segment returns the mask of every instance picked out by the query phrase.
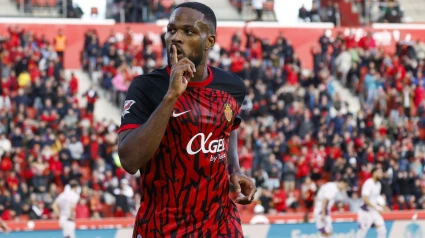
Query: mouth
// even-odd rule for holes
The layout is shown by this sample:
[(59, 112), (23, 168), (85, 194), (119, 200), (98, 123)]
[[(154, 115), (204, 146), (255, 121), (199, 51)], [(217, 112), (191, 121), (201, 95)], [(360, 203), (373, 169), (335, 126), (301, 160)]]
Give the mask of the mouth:
[[(179, 58), (183, 57), (183, 52), (180, 48), (175, 45), (176, 47), (177, 52), (175, 53), (177, 53), (177, 57)], [(170, 51), (170, 56), (172, 56), (174, 52), (173, 47), (170, 47), (169, 53)]]

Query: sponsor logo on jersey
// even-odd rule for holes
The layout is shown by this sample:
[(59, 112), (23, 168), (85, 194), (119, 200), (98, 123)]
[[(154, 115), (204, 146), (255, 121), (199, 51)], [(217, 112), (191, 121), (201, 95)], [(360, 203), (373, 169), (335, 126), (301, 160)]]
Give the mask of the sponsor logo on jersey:
[(177, 114), (174, 110), (172, 114), (174, 116), (172, 117), (176, 117), (175, 118), (187, 113), (191, 111), (192, 110), (189, 110), (184, 112), (178, 113)]
[[(218, 139), (209, 141), (213, 133), (212, 132), (207, 135), (209, 136), (205, 136), (204, 133), (199, 133), (192, 137), (188, 143), (186, 149), (188, 153), (188, 154), (193, 155), (197, 154), (201, 151), (204, 153), (216, 153), (221, 152), (225, 150), (224, 139)], [(200, 148), (193, 149), (193, 142), (199, 138), (200, 140)]]
[(225, 109), (224, 112), (225, 117), (228, 122), (231, 122), (233, 114), (233, 112), (230, 104), (226, 103), (224, 106)]
[(122, 111), (122, 116), (123, 118), (126, 114), (130, 113), (129, 111), (132, 105), (134, 105), (136, 102), (133, 100), (127, 100), (124, 102), (123, 113)]

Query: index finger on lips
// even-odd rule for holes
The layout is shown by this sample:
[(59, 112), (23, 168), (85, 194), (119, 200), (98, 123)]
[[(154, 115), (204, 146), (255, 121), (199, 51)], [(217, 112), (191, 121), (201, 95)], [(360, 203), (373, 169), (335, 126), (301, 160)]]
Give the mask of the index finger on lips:
[(177, 55), (177, 50), (175, 45), (170, 46), (172, 47), (172, 65), (173, 65), (177, 64), (178, 60)]

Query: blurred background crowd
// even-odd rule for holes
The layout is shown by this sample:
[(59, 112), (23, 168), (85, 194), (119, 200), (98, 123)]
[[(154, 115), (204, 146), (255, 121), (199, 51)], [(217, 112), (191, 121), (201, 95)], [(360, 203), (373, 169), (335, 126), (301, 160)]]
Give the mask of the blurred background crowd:
[[(376, 44), (372, 31), (358, 39), (349, 31), (332, 35), (326, 32), (317, 40), (317, 46), (312, 48), (313, 70), (305, 70), (290, 39), (283, 34), (275, 39), (267, 39), (245, 28), (234, 33), (230, 46), (218, 44), (209, 54), (210, 64), (233, 72), (243, 79), (247, 87), (247, 94), (241, 110), (242, 124), (238, 130), (240, 163), (243, 173), (254, 178), (258, 191), (253, 205), (239, 207), (241, 214), (265, 213), (310, 212), (318, 188), (325, 182), (344, 177), (349, 181), (348, 197), (343, 198), (333, 207), (335, 211), (358, 211), (361, 201), (359, 194), (363, 182), (369, 177), (373, 165), (384, 168), (383, 191), (391, 210), (425, 209), (424, 139), (425, 135), (425, 43), (418, 41), (399, 41), (394, 54), (389, 54)], [(20, 27), (11, 27), (8, 34), (2, 36), (0, 44), (1, 94), (0, 101), (0, 215), (4, 220), (21, 219), (52, 219), (51, 204), (68, 180), (77, 179), (82, 183), (81, 199), (77, 207), (77, 218), (89, 218), (134, 216), (140, 200), (138, 177), (126, 174), (120, 165), (117, 153), (117, 135), (118, 125), (106, 120), (100, 120), (93, 115), (95, 104), (101, 90), (120, 109), (128, 87), (135, 75), (151, 72), (154, 68), (163, 66), (166, 61), (164, 43), (162, 52), (154, 52), (150, 36), (146, 33), (140, 46), (133, 46), (134, 34), (129, 26), (120, 39), (113, 31), (106, 40), (100, 40), (95, 29), (80, 34), (85, 40), (81, 55), (82, 67), (91, 79), (89, 90), (79, 95), (79, 80), (75, 74), (64, 74), (63, 61), (66, 51), (66, 37), (60, 30), (53, 40)], [(352, 111), (353, 106), (335, 89), (338, 84), (357, 97), (360, 109)], [(394, 10), (388, 10), (396, 2), (390, 1), (386, 7), (379, 7), (379, 21), (388, 21)], [(336, 18), (316, 18), (312, 12), (300, 9), (300, 19), (311, 21), (332, 21)], [(78, 100), (85, 97), (85, 105)], [(337, 4), (328, 6), (337, 10)], [(155, 14), (167, 13), (161, 10)], [(166, 1), (153, 1), (158, 4)]]

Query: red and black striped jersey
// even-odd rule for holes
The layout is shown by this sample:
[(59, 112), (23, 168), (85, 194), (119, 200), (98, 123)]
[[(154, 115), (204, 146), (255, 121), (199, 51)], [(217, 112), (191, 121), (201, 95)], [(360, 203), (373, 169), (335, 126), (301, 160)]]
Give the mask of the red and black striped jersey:
[[(212, 67), (208, 67), (208, 78), (201, 82), (189, 82), (187, 89), (178, 99), (169, 120), (165, 133), (157, 150), (151, 159), (144, 167), (140, 168), (142, 196), (140, 208), (136, 219), (133, 238), (159, 237), (243, 237), (239, 215), (236, 205), (228, 196), (229, 184), (227, 165), (227, 154), (229, 142), (230, 132), (239, 126), (241, 119), (237, 116), (246, 94), (246, 88), (243, 81), (234, 74)], [(136, 128), (146, 122), (162, 100), (168, 90), (170, 69), (166, 67), (135, 78), (128, 90), (122, 116), (120, 131)]]

